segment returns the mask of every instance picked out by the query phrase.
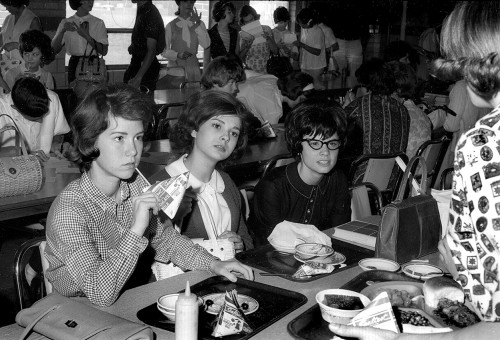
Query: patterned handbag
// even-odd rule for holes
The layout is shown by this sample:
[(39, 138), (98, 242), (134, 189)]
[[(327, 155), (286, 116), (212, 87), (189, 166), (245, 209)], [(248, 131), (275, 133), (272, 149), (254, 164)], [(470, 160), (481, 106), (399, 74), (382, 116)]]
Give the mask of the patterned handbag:
[(25, 143), (21, 136), (18, 128), (14, 121), (10, 116), (3, 114), (0, 117), (5, 116), (12, 120), (13, 125), (8, 125), (0, 129), (0, 134), (10, 130), (16, 131), (16, 139), (19, 140), (22, 152), (21, 156), (0, 157), (0, 197), (17, 196), (15, 195), (29, 194), (40, 190), (43, 180), (42, 168), (39, 159), (34, 155), (28, 155)]

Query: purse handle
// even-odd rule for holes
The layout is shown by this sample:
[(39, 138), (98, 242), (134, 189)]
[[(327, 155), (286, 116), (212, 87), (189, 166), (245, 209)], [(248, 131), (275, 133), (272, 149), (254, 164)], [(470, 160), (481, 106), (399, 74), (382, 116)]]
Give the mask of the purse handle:
[(44, 317), (51, 312), (59, 308), (61, 306), (57, 305), (54, 305), (42, 313), (31, 322), (25, 329), (21, 335), (20, 334), (19, 340), (23, 340), (27, 338), (37, 323)]
[[(412, 170), (413, 165), (418, 161), (421, 165), (421, 180), (420, 187), (416, 188), (419, 195), (426, 193), (427, 181), (427, 168), (424, 156), (414, 156), (409, 162), (405, 170), (399, 190), (395, 201), (403, 201), (405, 191), (407, 186), (410, 179), (414, 182), (414, 188), (416, 181), (413, 177)], [(401, 166), (398, 161), (399, 166)]]
[(16, 144), (20, 145), (21, 147), (23, 157), (24, 156), (28, 156), (28, 154), (24, 139), (21, 135), (20, 130), (12, 117), (6, 114), (0, 114), (0, 117), (7, 117), (12, 121), (13, 125), (9, 125), (4, 127), (5, 128), (0, 129), (0, 133), (9, 130), (14, 130), (16, 133)]
[[(96, 52), (96, 53), (98, 60), (100, 56), (98, 51), (93, 46), (88, 56), (86, 55), (87, 47), (89, 46), (89, 42), (87, 40), (87, 42), (83, 57), (81, 58), (90, 58), (95, 50)], [(83, 72), (84, 64), (84, 62), (82, 62), (81, 65), (81, 70), (79, 71)], [(98, 71), (101, 71), (99, 70), (100, 66), (100, 63), (98, 63), (97, 68), (98, 66)], [(96, 45), (98, 43), (94, 40), (96, 39), (91, 39), (93, 40)], [(89, 63), (90, 65), (90, 60)]]

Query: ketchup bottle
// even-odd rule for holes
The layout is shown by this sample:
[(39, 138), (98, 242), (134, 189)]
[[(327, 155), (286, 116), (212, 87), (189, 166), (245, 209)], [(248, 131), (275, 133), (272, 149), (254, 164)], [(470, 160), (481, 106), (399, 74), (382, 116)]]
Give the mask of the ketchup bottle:
[(198, 336), (198, 319), (199, 309), (197, 295), (190, 293), (190, 286), (187, 280), (185, 292), (180, 294), (176, 303), (175, 308), (175, 340), (197, 340)]

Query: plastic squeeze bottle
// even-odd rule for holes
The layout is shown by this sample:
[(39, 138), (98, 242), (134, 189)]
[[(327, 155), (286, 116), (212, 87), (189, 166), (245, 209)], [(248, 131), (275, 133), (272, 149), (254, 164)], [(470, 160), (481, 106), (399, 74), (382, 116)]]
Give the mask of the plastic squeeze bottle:
[(199, 309), (197, 296), (190, 292), (189, 280), (186, 284), (185, 292), (180, 294), (175, 306), (175, 340), (197, 340), (198, 336), (198, 319)]

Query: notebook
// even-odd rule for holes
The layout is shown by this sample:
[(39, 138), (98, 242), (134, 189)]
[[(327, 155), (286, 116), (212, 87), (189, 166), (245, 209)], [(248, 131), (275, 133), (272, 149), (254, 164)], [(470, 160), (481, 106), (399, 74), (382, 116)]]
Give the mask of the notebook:
[(371, 250), (375, 250), (376, 239), (379, 227), (378, 223), (380, 219), (380, 215), (376, 218), (367, 222), (356, 220), (351, 221), (336, 227), (333, 234), (332, 233), (332, 238), (348, 243), (354, 244)]

